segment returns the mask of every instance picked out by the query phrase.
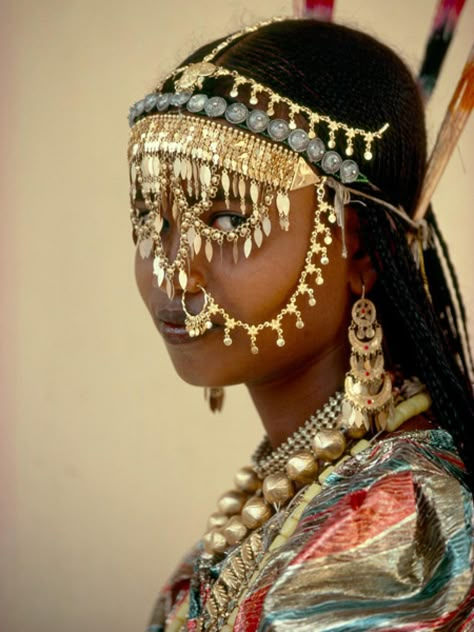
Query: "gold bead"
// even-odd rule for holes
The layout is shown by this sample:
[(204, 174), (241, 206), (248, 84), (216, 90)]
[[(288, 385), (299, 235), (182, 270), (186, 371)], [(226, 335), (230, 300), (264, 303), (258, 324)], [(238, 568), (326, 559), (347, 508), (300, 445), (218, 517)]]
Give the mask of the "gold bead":
[(246, 498), (245, 494), (237, 490), (231, 490), (221, 496), (218, 502), (218, 508), (220, 512), (228, 516), (234, 515), (240, 513), (245, 502)]
[(222, 527), (226, 524), (229, 519), (227, 515), (216, 512), (211, 514), (208, 520), (207, 527), (210, 530), (217, 527)]
[(235, 476), (234, 481), (239, 490), (250, 493), (256, 491), (260, 488), (262, 483), (255, 471), (250, 467), (244, 467), (237, 471)]
[(301, 484), (306, 484), (314, 481), (318, 470), (318, 466), (313, 456), (309, 450), (301, 450), (293, 455), (287, 462), (286, 469), (289, 478)]
[(333, 461), (339, 458), (344, 453), (346, 446), (345, 438), (341, 431), (337, 430), (323, 429), (318, 432), (314, 437), (312, 441), (312, 447), (315, 458), (319, 460), (328, 461)]
[(252, 496), (245, 504), (242, 510), (242, 514), (241, 515), (243, 523), (248, 529), (256, 529), (265, 523), (272, 515), (272, 510), (262, 497), (256, 496)]
[(202, 540), (206, 553), (211, 554), (212, 554), (211, 543), (211, 532), (209, 531), (204, 534)]
[(221, 553), (225, 551), (228, 545), (226, 539), (224, 535), (220, 529), (215, 528), (206, 533), (203, 537), (203, 542), (205, 550), (208, 554)]
[(241, 516), (232, 516), (222, 530), (228, 544), (231, 545), (237, 544), (239, 542), (245, 537), (247, 533), (247, 529), (242, 520)]
[(291, 498), (292, 498), (295, 492), (293, 483), (284, 473), (273, 473), (266, 476), (263, 482), (263, 492), (266, 502), (273, 504), (284, 504)]

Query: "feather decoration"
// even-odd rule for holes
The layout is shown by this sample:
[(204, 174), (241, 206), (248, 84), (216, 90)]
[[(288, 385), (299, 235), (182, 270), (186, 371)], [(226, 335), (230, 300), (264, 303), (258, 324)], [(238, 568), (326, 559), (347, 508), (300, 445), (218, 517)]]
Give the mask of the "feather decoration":
[(413, 218), (415, 221), (424, 217), (436, 187), (452, 154), (460, 136), (467, 122), (474, 105), (474, 45), (473, 45), (450, 103), (439, 132), (429, 160), (421, 194), (418, 205)]
[(302, 18), (313, 19), (330, 22), (332, 18), (335, 1), (333, 0), (293, 0), (294, 13), (296, 17)]
[(423, 61), (420, 69), (418, 81), (424, 101), (428, 101), (435, 87), (442, 65), (451, 42), (460, 16), (466, 0), (439, 0), (432, 27), (426, 46)]

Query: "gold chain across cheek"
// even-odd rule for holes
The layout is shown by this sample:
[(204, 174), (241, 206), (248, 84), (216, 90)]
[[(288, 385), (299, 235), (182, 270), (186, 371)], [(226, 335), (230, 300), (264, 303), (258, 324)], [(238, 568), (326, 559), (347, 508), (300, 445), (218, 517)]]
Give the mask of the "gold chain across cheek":
[[(223, 321), (224, 335), (223, 339), (224, 345), (231, 346), (233, 342), (232, 334), (235, 329), (241, 328), (247, 333), (250, 339), (250, 349), (253, 354), (258, 354), (259, 350), (257, 342), (258, 335), (267, 328), (276, 332), (276, 345), (282, 348), (285, 344), (283, 325), (283, 318), (291, 315), (298, 329), (304, 328), (304, 323), (298, 302), (299, 297), (305, 297), (311, 307), (316, 306), (315, 287), (324, 283), (321, 266), (326, 266), (329, 262), (327, 247), (332, 241), (331, 231), (328, 224), (335, 223), (336, 217), (333, 207), (326, 201), (326, 189), (325, 178), (321, 178), (317, 186), (317, 197), (318, 203), (315, 211), (313, 226), (303, 267), (295, 289), (284, 307), (272, 319), (256, 324), (250, 324), (231, 316), (213, 297), (204, 287), (200, 288), (203, 293), (203, 306), (197, 314), (192, 314), (187, 310), (186, 301), (186, 292), (183, 288), (182, 301), (183, 309), (186, 315), (185, 325), (190, 337), (196, 337), (204, 334), (213, 327), (213, 319), (217, 314)], [(323, 222), (326, 218), (328, 223)]]
[[(305, 327), (297, 299), (305, 296), (310, 306), (316, 305), (315, 286), (323, 284), (322, 266), (328, 263), (327, 247), (332, 241), (330, 224), (336, 222), (336, 212), (326, 198), (327, 178), (317, 176), (295, 152), (248, 133), (214, 122), (187, 116), (162, 115), (142, 120), (133, 127), (129, 148), (132, 209), (131, 220), (142, 259), (153, 255), (153, 269), (156, 286), (164, 288), (171, 300), (174, 296), (176, 279), (183, 292), (183, 308), (186, 314), (186, 327), (190, 336), (200, 336), (213, 326), (212, 318), (217, 315), (223, 320), (224, 345), (231, 346), (233, 330), (239, 327), (248, 333), (252, 353), (258, 353), (257, 337), (262, 330), (270, 329), (276, 332), (276, 345), (282, 348), (285, 344), (282, 321), (288, 315), (293, 319), (297, 328)], [(309, 184), (316, 185), (317, 206), (305, 261), (295, 289), (280, 312), (264, 322), (251, 324), (233, 317), (203, 287), (204, 298), (203, 307), (198, 314), (190, 314), (186, 307), (185, 293), (193, 258), (203, 250), (208, 263), (213, 260), (215, 248), (231, 247), (234, 263), (259, 249), (272, 230), (270, 207), (275, 204), (280, 227), (284, 232), (289, 230), (291, 203), (289, 192)], [(208, 219), (219, 192), (226, 215), (234, 213), (229, 208), (237, 208), (242, 222), (232, 230), (224, 231), (214, 227)], [(169, 220), (179, 234), (172, 261), (165, 246)], [(136, 210), (140, 194), (147, 209)]]
[[(244, 257), (248, 257), (254, 247), (259, 248), (272, 227), (269, 212), (272, 203), (276, 201), (281, 229), (288, 230), (290, 205), (289, 192), (297, 175), (301, 178), (302, 163), (294, 152), (252, 135), (216, 122), (190, 117), (164, 115), (149, 118), (137, 124), (132, 131), (129, 149), (133, 229), (140, 246), (140, 253), (146, 258), (153, 250), (155, 275), (160, 286), (165, 282), (168, 295), (172, 297), (174, 290), (173, 278), (177, 272), (181, 288), (186, 287), (189, 262), (203, 247), (208, 261), (212, 260), (216, 244), (220, 247), (225, 243), (233, 243), (233, 259), (237, 262), (241, 243)], [(210, 210), (219, 190), (225, 207), (234, 199), (247, 221), (234, 230), (228, 232), (215, 229), (202, 221), (202, 216)], [(162, 239), (164, 207), (180, 227), (180, 240), (175, 259), (171, 262), (166, 254)], [(149, 212), (145, 217), (134, 210), (139, 193)], [(316, 180), (315, 174), (311, 172), (312, 182)]]

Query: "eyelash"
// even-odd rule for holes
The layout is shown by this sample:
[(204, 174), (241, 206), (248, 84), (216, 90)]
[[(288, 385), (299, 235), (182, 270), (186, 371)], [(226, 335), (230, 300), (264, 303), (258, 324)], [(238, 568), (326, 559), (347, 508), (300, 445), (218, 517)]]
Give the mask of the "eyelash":
[[(223, 212), (213, 213), (210, 219), (209, 225), (213, 228), (222, 232), (227, 233), (234, 231), (247, 221), (249, 217), (246, 217), (238, 213), (227, 211), (221, 211)], [(215, 225), (216, 221), (223, 218), (229, 218), (231, 225), (230, 229), (226, 229), (220, 228)]]
[[(214, 212), (209, 219), (208, 225), (212, 228), (221, 232), (227, 234), (235, 230), (245, 223), (249, 218), (238, 213), (230, 211), (222, 211), (218, 212)], [(136, 212), (138, 216), (138, 220), (142, 223), (144, 223), (151, 212), (149, 209), (137, 208)], [(229, 218), (231, 225), (228, 229), (219, 227), (215, 225), (217, 221), (224, 218)], [(170, 225), (169, 221), (163, 217), (163, 225), (160, 233), (164, 233), (169, 229)]]

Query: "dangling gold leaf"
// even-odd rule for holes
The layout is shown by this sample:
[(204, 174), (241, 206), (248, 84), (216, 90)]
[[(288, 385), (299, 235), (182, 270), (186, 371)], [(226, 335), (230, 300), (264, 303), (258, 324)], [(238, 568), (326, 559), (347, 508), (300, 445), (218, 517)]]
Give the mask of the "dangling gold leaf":
[(158, 285), (160, 288), (163, 283), (164, 278), (165, 274), (165, 270), (161, 268), (160, 269), (157, 275), (156, 274), (157, 278)]
[(194, 240), (196, 236), (196, 232), (193, 226), (191, 226), (188, 231), (187, 234), (187, 238), (189, 246), (192, 250), (194, 244)]
[(208, 262), (211, 262), (213, 255), (213, 248), (212, 243), (210, 240), (206, 240), (205, 249), (205, 255)]
[(179, 273), (179, 282), (180, 286), (184, 291), (186, 288), (188, 279), (186, 273), (182, 268)]
[(257, 204), (258, 202), (259, 194), (259, 190), (258, 186), (256, 182), (252, 182), (250, 188), (250, 194), (253, 204)]
[(281, 215), (288, 216), (290, 208), (290, 201), (288, 195), (285, 193), (279, 192), (277, 195), (276, 203), (278, 211)]
[(202, 242), (201, 234), (197, 233), (194, 239), (194, 251), (196, 255), (198, 254), (201, 248)]
[(221, 179), (223, 190), (226, 196), (227, 195), (228, 195), (230, 191), (230, 179), (227, 171), (223, 171)]
[(254, 239), (257, 246), (258, 247), (260, 248), (262, 244), (263, 240), (263, 235), (262, 231), (259, 226), (257, 226), (254, 231)]
[(233, 245), (233, 260), (235, 264), (237, 264), (239, 259), (238, 246), (236, 240)]
[(238, 189), (240, 198), (244, 198), (246, 194), (246, 183), (244, 178), (240, 176), (238, 184)]
[(176, 157), (173, 164), (173, 172), (176, 178), (178, 178), (180, 174), (181, 166), (181, 162), (179, 158), (177, 157)]
[(141, 241), (140, 240), (139, 246), (139, 250), (141, 258), (144, 259), (148, 258), (151, 253), (153, 246), (153, 240), (150, 238), (148, 238)]
[(158, 276), (159, 273), (162, 269), (158, 257), (155, 257), (153, 261), (153, 270), (155, 275)]
[(209, 166), (205, 164), (202, 164), (200, 168), (200, 178), (202, 185), (207, 187), (210, 185), (211, 177), (211, 172)]
[(190, 161), (188, 160), (185, 161), (186, 165), (186, 178), (188, 181), (189, 182), (192, 178), (192, 165)]
[(244, 254), (246, 258), (248, 258), (251, 252), (252, 248), (252, 241), (251, 237), (249, 237), (245, 240), (244, 247)]
[(195, 196), (198, 197), (200, 188), (199, 186), (198, 169), (196, 162), (192, 162), (193, 179), (195, 192)]
[(271, 221), (269, 217), (267, 216), (263, 219), (262, 223), (262, 227), (264, 232), (266, 236), (270, 236), (269, 235), (271, 231)]

